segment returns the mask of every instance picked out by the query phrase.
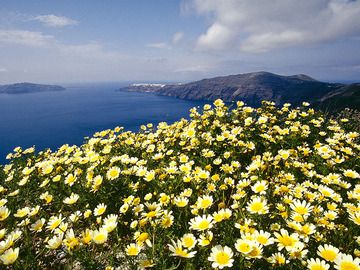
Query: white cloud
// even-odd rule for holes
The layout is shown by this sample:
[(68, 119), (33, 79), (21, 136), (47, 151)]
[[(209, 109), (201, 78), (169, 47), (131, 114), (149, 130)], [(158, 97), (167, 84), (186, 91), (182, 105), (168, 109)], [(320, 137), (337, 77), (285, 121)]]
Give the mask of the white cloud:
[(306, 38), (306, 33), (295, 31), (289, 31), (285, 30), (285, 31), (277, 33), (272, 33), (272, 32), (255, 35), (249, 37), (241, 44), (241, 48), (243, 51), (254, 52), (264, 52), (281, 47), (285, 47), (300, 44), (305, 42)]
[(183, 72), (196, 73), (196, 72), (200, 73), (204, 73), (212, 69), (213, 67), (206, 65), (194, 65), (192, 66), (187, 66), (180, 68), (177, 69), (173, 72)]
[(33, 18), (33, 20), (39, 21), (40, 22), (47, 26), (52, 27), (61, 27), (78, 24), (79, 23), (75, 20), (62, 16), (58, 16), (51, 14), (47, 15), (40, 15)]
[(1, 67), (0, 68), (0, 72), (8, 72), (7, 68)]
[(360, 1), (340, 0), (313, 0), (309, 1), (287, 0), (254, 0), (250, 1), (242, 0), (224, 0), (220, 2), (216, 0), (192, 0), (192, 6), (199, 14), (207, 16), (211, 23), (206, 32), (198, 37), (197, 48), (204, 50), (225, 50), (237, 48), (247, 52), (264, 52), (279, 48), (328, 42), (344, 38), (353, 38), (360, 35), (360, 25), (358, 21), (360, 17)]
[(225, 26), (218, 23), (214, 23), (211, 27), (209, 27), (206, 33), (202, 35), (198, 38), (198, 48), (203, 49), (208, 49), (212, 50), (212, 49), (216, 50), (224, 48), (229, 46), (232, 41), (234, 34), (232, 31)]
[(158, 49), (172, 49), (172, 48), (171, 44), (175, 45), (179, 43), (183, 38), (184, 37), (184, 33), (179, 31), (179, 32), (174, 33), (174, 34), (171, 39), (167, 42), (158, 42), (145, 44), (146, 47)]
[(179, 31), (180, 32), (176, 32), (173, 36), (172, 41), (173, 44), (177, 44), (178, 43), (183, 39), (184, 35), (184, 33)]
[(169, 48), (168, 44), (163, 42), (158, 42), (160, 43), (152, 43), (146, 44), (146, 47), (154, 48), (159, 49), (164, 49)]
[(0, 45), (6, 46), (6, 45), (10, 46), (17, 45), (28, 47), (34, 47), (52, 49), (64, 55), (71, 55), (78, 58), (78, 57), (91, 59), (114, 60), (122, 59), (123, 55), (116, 51), (107, 50), (99, 43), (93, 42), (78, 44), (66, 44), (59, 41), (52, 36), (48, 35), (44, 35), (43, 33), (24, 30), (0, 30)]
[(55, 40), (53, 36), (49, 35), (45, 35), (40, 32), (36, 32), (23, 30), (0, 30), (0, 44), (12, 44), (29, 46), (34, 47), (43, 47), (55, 42)]

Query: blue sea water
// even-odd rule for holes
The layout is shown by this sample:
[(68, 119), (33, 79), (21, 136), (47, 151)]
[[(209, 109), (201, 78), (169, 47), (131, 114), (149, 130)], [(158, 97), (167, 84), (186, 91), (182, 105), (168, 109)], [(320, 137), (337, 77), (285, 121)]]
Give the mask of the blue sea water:
[(171, 123), (182, 118), (188, 118), (189, 111), (192, 107), (201, 106), (206, 102), (196, 101), (189, 101), (143, 93), (137, 93), (114, 91), (123, 85), (117, 83), (69, 85), (66, 91), (10, 95), (6, 94), (0, 94), (0, 164), (6, 163), (5, 156), (17, 146), (21, 146), (23, 149), (35, 145), (37, 152), (46, 148), (54, 150), (64, 144), (74, 144), (79, 145), (84, 142), (84, 137), (89, 136), (98, 131), (119, 126), (131, 131), (138, 131), (142, 124), (152, 123), (156, 124), (163, 121)]

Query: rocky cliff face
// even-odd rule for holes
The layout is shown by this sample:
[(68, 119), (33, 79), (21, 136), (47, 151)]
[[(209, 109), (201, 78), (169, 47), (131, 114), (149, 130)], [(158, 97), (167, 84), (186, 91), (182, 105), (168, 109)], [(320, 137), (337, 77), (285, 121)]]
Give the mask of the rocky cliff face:
[(128, 86), (120, 90), (131, 91), (150, 92), (161, 95), (171, 96), (183, 99), (200, 100), (213, 100), (220, 98), (226, 101), (231, 101), (242, 100), (251, 105), (259, 105), (262, 100), (272, 100), (279, 104), (287, 102), (297, 104), (303, 101), (313, 102), (319, 100), (324, 96), (343, 87), (343, 84), (338, 84), (321, 82), (302, 74), (290, 76), (283, 76), (267, 72), (257, 72), (242, 74), (211, 78), (180, 85), (167, 85), (160, 87), (145, 87)]

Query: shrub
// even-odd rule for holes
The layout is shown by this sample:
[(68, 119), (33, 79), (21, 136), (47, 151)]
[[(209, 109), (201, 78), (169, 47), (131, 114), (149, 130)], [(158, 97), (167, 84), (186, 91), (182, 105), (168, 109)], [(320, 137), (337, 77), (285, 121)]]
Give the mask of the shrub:
[(192, 108), (189, 121), (184, 119), (172, 124), (160, 123), (154, 130), (151, 124), (143, 126), (139, 133), (125, 132), (120, 128), (98, 132), (80, 147), (65, 145), (54, 152), (48, 150), (35, 153), (34, 147), (24, 150), (17, 148), (8, 157), (12, 161), (0, 168), (0, 261), (13, 269), (48, 269), (52, 268), (97, 269), (135, 269), (142, 268), (167, 269), (208, 269), (212, 268), (255, 269), (359, 269), (360, 217), (359, 151), (358, 134), (335, 120), (325, 121), (323, 115), (304, 103), (302, 107), (292, 109), (288, 103), (279, 109), (272, 102), (264, 102), (261, 108), (253, 109), (240, 102), (231, 110), (220, 100), (216, 100), (213, 107), (205, 104), (202, 113)]

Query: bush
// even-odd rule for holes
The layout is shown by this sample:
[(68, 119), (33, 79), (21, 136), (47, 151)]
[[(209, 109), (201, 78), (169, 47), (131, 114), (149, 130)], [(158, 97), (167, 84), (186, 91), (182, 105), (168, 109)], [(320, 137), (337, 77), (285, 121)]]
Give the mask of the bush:
[(360, 112), (357, 110), (346, 108), (345, 109), (341, 111), (335, 115), (335, 120), (339, 121), (343, 123), (343, 125), (346, 125), (347, 127), (348, 128), (355, 131), (360, 132)]
[(81, 147), (64, 145), (55, 152), (48, 150), (36, 153), (34, 147), (24, 150), (17, 148), (8, 157), (12, 161), (0, 168), (0, 261), (12, 269), (51, 269), (55, 268), (82, 269), (135, 269), (142, 268), (167, 269), (204, 269), (229, 267), (235, 269), (359, 269), (360, 217), (359, 134), (346, 127), (343, 122), (332, 120), (325, 122), (323, 115), (307, 106), (292, 109), (288, 103), (279, 109), (269, 102), (264, 102), (261, 108), (253, 109), (240, 102), (231, 110), (220, 100), (216, 100), (213, 107), (205, 105), (202, 113), (192, 108), (189, 120), (183, 119), (170, 125), (161, 122), (155, 130), (149, 123), (137, 133), (125, 132), (120, 128), (98, 132)]

